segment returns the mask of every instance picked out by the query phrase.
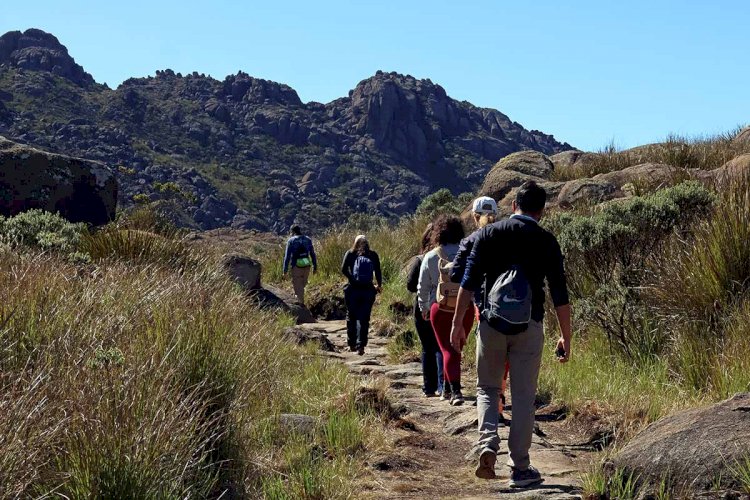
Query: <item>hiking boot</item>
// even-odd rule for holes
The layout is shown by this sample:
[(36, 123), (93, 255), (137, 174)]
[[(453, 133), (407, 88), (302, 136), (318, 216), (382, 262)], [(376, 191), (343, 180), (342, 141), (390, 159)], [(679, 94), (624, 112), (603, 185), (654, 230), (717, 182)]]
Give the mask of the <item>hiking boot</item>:
[(357, 354), (361, 356), (365, 354), (365, 348), (363, 347), (359, 347), (357, 350)]
[(444, 388), (440, 395), (440, 400), (443, 401), (450, 401), (451, 399), (451, 391), (448, 389)]
[(496, 479), (495, 466), (497, 458), (497, 453), (493, 450), (488, 448), (484, 448), (479, 457), (478, 465), (475, 471), (476, 477), (483, 479)]
[(461, 392), (460, 391), (456, 391), (453, 395), (450, 400), (450, 404), (453, 406), (459, 406), (463, 405), (465, 401), (463, 396)]
[(543, 482), (543, 478), (538, 470), (532, 466), (530, 466), (526, 469), (522, 470), (515, 468), (511, 468), (511, 476), (509, 482), (509, 486), (513, 488), (522, 488)]

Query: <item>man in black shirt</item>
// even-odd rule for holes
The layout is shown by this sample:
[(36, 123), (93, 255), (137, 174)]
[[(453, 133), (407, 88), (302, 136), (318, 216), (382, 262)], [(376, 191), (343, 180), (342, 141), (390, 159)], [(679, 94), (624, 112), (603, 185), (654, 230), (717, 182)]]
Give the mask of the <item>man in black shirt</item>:
[(519, 266), (525, 274), (531, 293), (531, 317), (526, 330), (516, 335), (506, 335), (492, 328), (483, 318), (480, 323), (477, 340), (477, 402), (479, 422), (479, 446), (481, 452), (476, 474), (480, 478), (491, 479), (495, 477), (494, 467), (499, 446), (498, 427), (498, 389), (507, 356), (510, 362), (512, 404), (512, 422), (508, 441), (511, 469), (510, 487), (528, 486), (542, 481), (541, 475), (530, 463), (529, 452), (534, 424), (536, 390), (543, 348), (544, 284), (545, 278), (555, 307), (562, 334), (557, 344), (557, 355), (560, 362), (567, 362), (570, 356), (571, 327), (569, 302), (562, 254), (556, 238), (537, 224), (544, 212), (546, 192), (534, 182), (527, 182), (520, 187), (513, 205), (514, 216), (483, 228), (477, 237), (467, 263), (458, 298), (451, 336), (451, 341), (457, 349), (464, 345), (467, 333), (463, 329), (460, 319), (471, 302), (472, 294), (486, 282), (487, 289), (491, 288), (499, 276), (514, 266)]

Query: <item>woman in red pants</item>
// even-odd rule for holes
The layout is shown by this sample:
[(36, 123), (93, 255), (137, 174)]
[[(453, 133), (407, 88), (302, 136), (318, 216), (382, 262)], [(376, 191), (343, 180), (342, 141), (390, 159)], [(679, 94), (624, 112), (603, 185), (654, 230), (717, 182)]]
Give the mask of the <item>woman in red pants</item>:
[[(443, 356), (445, 384), (441, 399), (448, 399), (451, 405), (457, 406), (464, 403), (461, 384), (461, 352), (454, 349), (450, 342), (450, 335), (459, 285), (450, 280), (450, 271), (461, 240), (465, 235), (463, 225), (458, 217), (441, 215), (433, 224), (433, 237), (435, 248), (425, 255), (421, 266), (418, 287), (419, 306), (424, 318), (430, 320)], [(474, 322), (473, 309), (468, 309), (463, 319), (465, 331), (470, 331)]]

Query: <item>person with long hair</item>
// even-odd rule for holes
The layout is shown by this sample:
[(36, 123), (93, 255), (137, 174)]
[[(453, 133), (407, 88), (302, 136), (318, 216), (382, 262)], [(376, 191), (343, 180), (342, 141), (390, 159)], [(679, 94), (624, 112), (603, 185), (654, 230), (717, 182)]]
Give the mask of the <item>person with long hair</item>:
[[(435, 248), (426, 253), (421, 266), (418, 287), (418, 299), (421, 312), (425, 320), (430, 320), (443, 357), (445, 383), (441, 399), (448, 399), (452, 406), (462, 405), (464, 401), (461, 384), (461, 350), (453, 347), (450, 342), (450, 334), (459, 286), (450, 280), (450, 269), (459, 247), (459, 243), (465, 234), (460, 218), (453, 216), (441, 215), (434, 222), (432, 240)], [(473, 311), (467, 309), (462, 318), (464, 327), (470, 331), (473, 324)]]
[[(431, 323), (423, 317), (419, 307), (418, 297), (415, 294), (414, 306), (414, 323), (422, 348), (421, 356), (423, 376), (423, 385), (422, 390), (426, 397), (432, 397), (443, 392), (443, 360), (442, 353), (438, 345)], [(418, 292), (419, 275), (424, 255), (433, 248), (432, 236), (433, 226), (431, 222), (426, 228), (421, 239), (420, 253), (412, 258), (407, 269), (407, 289), (414, 294)]]
[[(467, 260), (480, 233), (480, 229), (495, 222), (498, 210), (497, 204), (492, 197), (482, 196), (474, 200), (472, 204), (472, 217), (476, 230), (461, 241), (458, 252), (454, 260), (451, 272), (451, 280), (456, 283), (460, 283), (464, 276)], [(506, 399), (505, 395), (508, 375), (510, 367), (507, 359), (499, 390), (499, 414), (502, 419)], [(474, 300), (476, 315), (476, 321), (480, 322), (480, 315), (485, 303), (486, 284), (482, 283), (482, 288), (474, 293)]]
[[(359, 355), (363, 355), (368, 342), (369, 325), (372, 308), (374, 304), (376, 295), (382, 290), (382, 275), (380, 261), (378, 254), (370, 249), (369, 243), (365, 235), (358, 235), (355, 239), (353, 246), (344, 255), (341, 271), (349, 282), (345, 287), (344, 292), (347, 311), (347, 326), (348, 344), (351, 351), (357, 351)], [(373, 277), (377, 283), (376, 287), (373, 283)]]

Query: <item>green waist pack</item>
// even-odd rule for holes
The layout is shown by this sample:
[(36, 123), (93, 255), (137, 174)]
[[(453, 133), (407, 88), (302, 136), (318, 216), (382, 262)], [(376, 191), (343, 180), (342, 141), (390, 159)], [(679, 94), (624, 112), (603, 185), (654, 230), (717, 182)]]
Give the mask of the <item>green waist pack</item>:
[(296, 259), (296, 267), (300, 268), (304, 268), (309, 267), (313, 264), (309, 256), (303, 256), (305, 257), (300, 257)]

